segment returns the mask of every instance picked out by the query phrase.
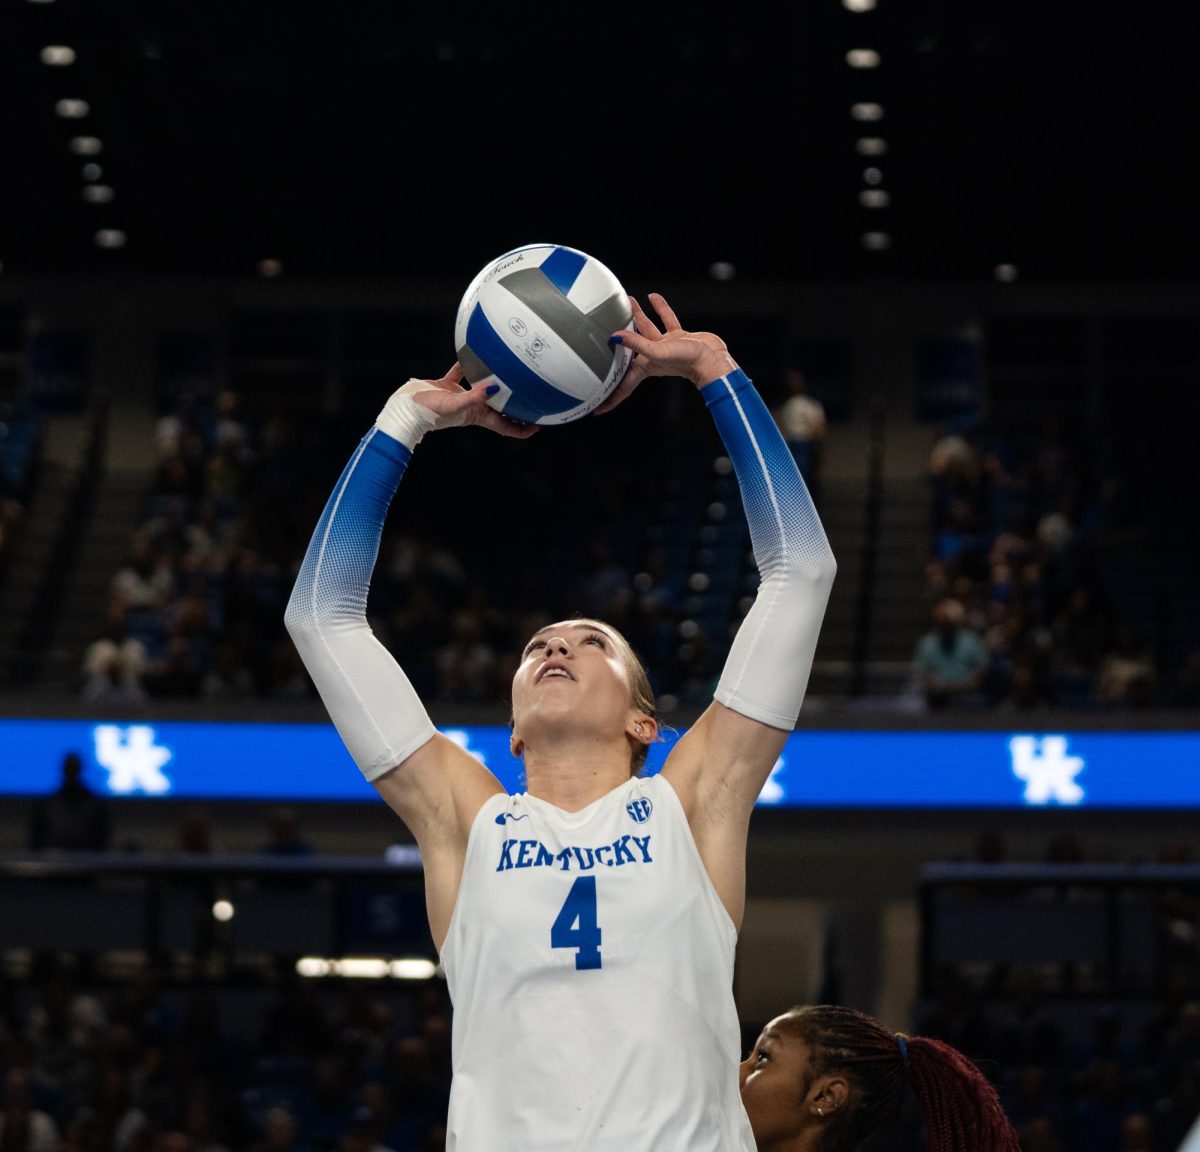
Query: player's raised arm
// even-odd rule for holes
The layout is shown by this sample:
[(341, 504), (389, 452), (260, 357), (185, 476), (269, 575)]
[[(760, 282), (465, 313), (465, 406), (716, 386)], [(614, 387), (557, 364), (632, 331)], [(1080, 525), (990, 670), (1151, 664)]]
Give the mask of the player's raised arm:
[(478, 423), (506, 435), (527, 436), (534, 430), (505, 419), (485, 404), (485, 387), (463, 388), (461, 369), (457, 365), (438, 381), (409, 381), (390, 398), (372, 429), (365, 435), (340, 477), (312, 537), (286, 610), (285, 623), (334, 723), (356, 764), (410, 827), (425, 852), (426, 840), (449, 834), (471, 816), (470, 805), (500, 787), (475, 760), (438, 735), (424, 707), (398, 663), (372, 633), (365, 616), (367, 597), (387, 510), (417, 444), (427, 430)]
[(816, 644), (836, 570), (834, 556), (809, 493), (771, 415), (752, 384), (715, 334), (686, 332), (662, 296), (650, 297), (663, 323), (661, 331), (635, 303), (638, 334), (619, 333), (619, 338), (638, 353), (618, 403), (645, 377), (670, 373), (687, 377), (702, 391), (736, 472), (761, 580), (758, 593), (732, 644), (711, 706), (674, 749), (663, 770), (681, 796), (705, 863), (736, 923), (743, 901), (745, 834), (751, 809), (797, 719), (811, 671)]

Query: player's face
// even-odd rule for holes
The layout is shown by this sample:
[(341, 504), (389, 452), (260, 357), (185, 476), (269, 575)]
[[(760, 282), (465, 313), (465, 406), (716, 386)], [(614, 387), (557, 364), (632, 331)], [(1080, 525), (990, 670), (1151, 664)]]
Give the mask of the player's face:
[(513, 683), (513, 711), (515, 728), (527, 739), (538, 722), (564, 719), (584, 713), (599, 725), (623, 728), (633, 711), (630, 679), (624, 643), (609, 629), (591, 621), (572, 621), (547, 626), (535, 633), (527, 643)]
[(804, 1128), (807, 1115), (806, 1091), (811, 1081), (809, 1044), (785, 1028), (786, 1016), (775, 1019), (766, 1026), (749, 1055), (740, 1066), (739, 1079), (742, 1101), (750, 1120), (759, 1152), (767, 1152)]

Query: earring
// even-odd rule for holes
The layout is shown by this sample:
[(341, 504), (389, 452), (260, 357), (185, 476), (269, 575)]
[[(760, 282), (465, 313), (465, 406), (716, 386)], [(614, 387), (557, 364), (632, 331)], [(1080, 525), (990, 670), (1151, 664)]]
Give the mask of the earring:
[(823, 1106), (818, 1105), (817, 1112), (819, 1116), (824, 1116), (824, 1111)]

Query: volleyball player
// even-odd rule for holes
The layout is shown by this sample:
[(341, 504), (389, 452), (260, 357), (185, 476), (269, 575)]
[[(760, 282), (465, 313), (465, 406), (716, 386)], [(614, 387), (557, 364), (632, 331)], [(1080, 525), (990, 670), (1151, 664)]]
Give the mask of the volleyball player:
[[(744, 906), (746, 834), (753, 805), (797, 719), (836, 566), (825, 533), (790, 454), (764, 404), (718, 335), (686, 331), (661, 295), (651, 295), (662, 328), (634, 304), (639, 333), (615, 333), (638, 355), (604, 410), (622, 402), (649, 375), (683, 376), (699, 388), (734, 464), (762, 582), (754, 603), (737, 632), (711, 705), (677, 743), (657, 776), (636, 775), (658, 730), (647, 677), (622, 635), (601, 621), (571, 619), (540, 629), (529, 641), (512, 684), (513, 754), (523, 757), (527, 791), (511, 797), (480, 763), (438, 732), (397, 663), (373, 637), (363, 613), (384, 517), (413, 451), (426, 432), (475, 423), (507, 435), (529, 435), (485, 405), (486, 388), (464, 388), (458, 364), (438, 381), (409, 381), (391, 397), (346, 467), (314, 533), (287, 609), (288, 628), (341, 736), (363, 773), (412, 831), (422, 854), (429, 921), (453, 1002), (453, 1070), (447, 1147), (458, 1152), (592, 1152), (676, 1149), (691, 1152), (744, 1152), (754, 1145), (738, 1090), (739, 1026), (732, 991), (735, 946)], [(561, 566), (555, 518), (513, 522), (514, 563)]]
[(891, 1033), (871, 1016), (845, 1007), (820, 1005), (793, 1009), (768, 1023), (741, 1068), (741, 1093), (760, 1152), (850, 1152), (875, 1132), (889, 1129), (902, 1119), (906, 1098), (910, 1093), (917, 1106), (928, 1152), (1019, 1152), (1019, 1141), (991, 1084), (963, 1053), (937, 1039)]

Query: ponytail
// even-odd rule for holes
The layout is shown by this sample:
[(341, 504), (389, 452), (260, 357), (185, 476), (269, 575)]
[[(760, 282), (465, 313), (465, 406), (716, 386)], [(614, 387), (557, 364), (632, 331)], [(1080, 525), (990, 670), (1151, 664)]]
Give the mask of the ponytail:
[(1004, 1112), (995, 1089), (974, 1063), (952, 1046), (933, 1038), (907, 1037), (908, 1068), (910, 1080), (926, 1134), (927, 1152), (1020, 1152), (1018, 1136)]

